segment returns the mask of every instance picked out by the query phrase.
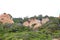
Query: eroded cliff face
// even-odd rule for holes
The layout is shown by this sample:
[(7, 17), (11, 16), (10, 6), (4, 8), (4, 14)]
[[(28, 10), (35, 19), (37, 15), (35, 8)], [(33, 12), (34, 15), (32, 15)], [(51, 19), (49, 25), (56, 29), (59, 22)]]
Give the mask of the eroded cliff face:
[(49, 21), (49, 18), (43, 18), (42, 20), (42, 24), (44, 24)]
[(15, 22), (13, 21), (12, 17), (8, 14), (4, 13), (0, 15), (0, 22), (4, 24), (7, 23), (11, 24)]
[(49, 21), (49, 18), (43, 18), (42, 21), (39, 20), (35, 18), (33, 19), (28, 19), (28, 21), (26, 21), (22, 24), (25, 26), (32, 28), (33, 26), (33, 29), (36, 29), (40, 27), (44, 24)]

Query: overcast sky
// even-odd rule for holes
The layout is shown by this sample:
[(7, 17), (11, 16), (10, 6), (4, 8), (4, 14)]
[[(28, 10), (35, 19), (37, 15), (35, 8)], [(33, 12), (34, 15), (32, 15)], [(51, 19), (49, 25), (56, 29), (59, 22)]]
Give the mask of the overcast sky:
[(4, 13), (5, 12), (10, 14), (14, 17), (23, 17), (27, 16), (30, 17), (36, 15), (42, 14), (44, 16), (45, 15), (54, 16), (58, 16), (60, 12), (60, 0), (0, 0), (0, 14)]

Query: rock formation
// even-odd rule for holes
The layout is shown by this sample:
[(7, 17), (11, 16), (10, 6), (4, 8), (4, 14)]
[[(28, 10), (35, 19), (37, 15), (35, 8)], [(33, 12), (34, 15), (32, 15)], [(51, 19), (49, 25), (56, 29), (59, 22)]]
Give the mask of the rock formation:
[(49, 18), (43, 18), (42, 21), (39, 20), (35, 18), (31, 18), (33, 19), (29, 19), (29, 20), (24, 22), (23, 25), (31, 28), (36, 29), (40, 27), (44, 24), (49, 21)]
[(7, 23), (11, 24), (14, 23), (14, 22), (10, 14), (9, 14), (4, 13), (0, 15), (0, 22), (4, 24)]

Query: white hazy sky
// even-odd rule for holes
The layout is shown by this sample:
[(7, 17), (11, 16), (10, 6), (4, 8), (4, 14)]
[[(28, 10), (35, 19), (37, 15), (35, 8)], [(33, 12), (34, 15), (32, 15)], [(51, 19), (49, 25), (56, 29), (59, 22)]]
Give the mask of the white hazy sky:
[(42, 14), (44, 16), (45, 15), (54, 16), (58, 16), (60, 12), (60, 0), (0, 0), (0, 14), (4, 13), (5, 12), (10, 14), (14, 17), (23, 17), (27, 16), (30, 17), (36, 15)]

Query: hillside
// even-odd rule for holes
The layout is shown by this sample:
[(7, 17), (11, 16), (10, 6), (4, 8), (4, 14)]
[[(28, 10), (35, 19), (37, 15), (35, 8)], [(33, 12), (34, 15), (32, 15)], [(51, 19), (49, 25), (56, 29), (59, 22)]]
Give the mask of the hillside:
[[(25, 17), (24, 19), (20, 18), (13, 18), (14, 22), (14, 24), (9, 24), (5, 23), (7, 24), (1, 24), (0, 22), (0, 40), (51, 40), (55, 38), (60, 38), (60, 19), (56, 17), (49, 17), (48, 15), (48, 17), (50, 21), (44, 24), (40, 27), (39, 26), (38, 30), (33, 30), (33, 29), (22, 25), (22, 23), (28, 20), (28, 19), (30, 19)], [(37, 17), (35, 16), (30, 18), (36, 18), (40, 20), (42, 19), (40, 18), (45, 18), (41, 16), (43, 15), (38, 16)], [(47, 17), (46, 15), (45, 17)]]

